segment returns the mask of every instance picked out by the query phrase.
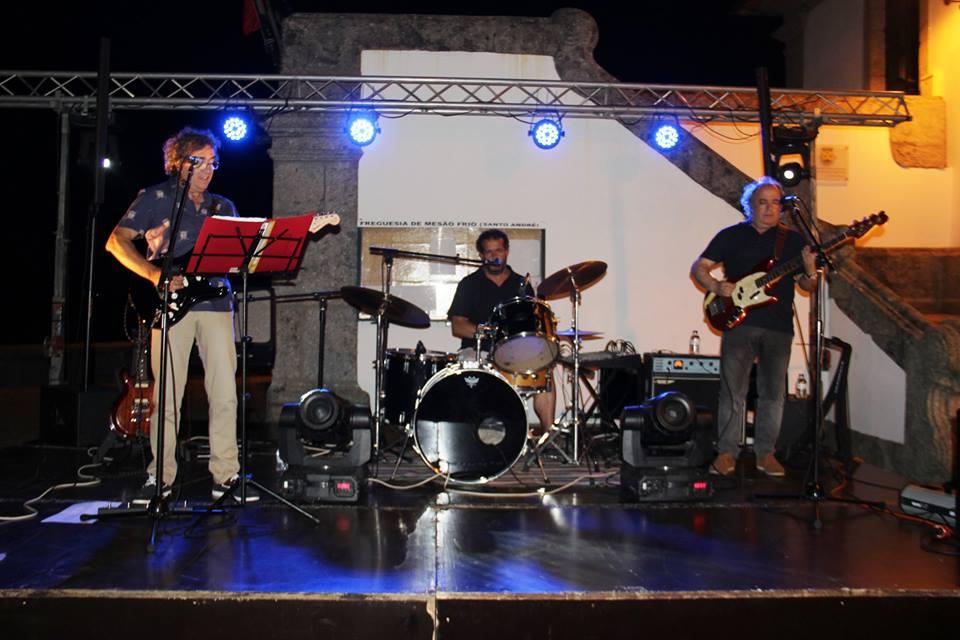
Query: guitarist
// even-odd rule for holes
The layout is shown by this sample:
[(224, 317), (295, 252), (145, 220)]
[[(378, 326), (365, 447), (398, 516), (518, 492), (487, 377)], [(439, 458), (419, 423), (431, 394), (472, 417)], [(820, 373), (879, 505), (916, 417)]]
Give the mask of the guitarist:
[[(187, 190), (178, 237), (174, 249), (177, 258), (192, 251), (204, 219), (210, 215), (237, 216), (236, 208), (229, 199), (209, 193), (208, 187), (219, 164), (219, 141), (211, 132), (187, 127), (166, 141), (163, 147), (164, 166), (168, 181), (141, 190), (107, 240), (106, 248), (124, 267), (156, 286), (161, 282), (161, 268), (148, 260), (163, 256), (168, 248), (173, 207), (183, 189)], [(237, 358), (234, 339), (232, 295), (197, 303), (184, 318), (169, 328), (168, 361), (164, 427), (163, 496), (167, 497), (177, 472), (176, 449), (177, 427), (192, 345), (196, 342), (204, 369), (204, 382), (209, 402), (209, 470), (213, 478), (212, 498), (220, 498), (239, 478), (238, 448), (236, 436), (237, 414), (236, 368)], [(133, 503), (148, 504), (156, 492), (156, 458), (147, 467), (148, 479)], [(160, 343), (161, 331), (155, 327), (151, 340), (151, 361), (154, 379), (159, 379)], [(148, 257), (141, 255), (133, 242), (142, 236), (147, 242)], [(184, 276), (178, 275), (172, 278), (170, 289), (174, 292), (184, 288)], [(157, 428), (150, 429), (152, 451), (157, 451)], [(248, 488), (246, 499), (255, 501), (260, 497)], [(154, 407), (158, 406), (159, 385), (154, 386)], [(190, 184), (185, 183), (191, 164), (194, 169)], [(210, 283), (229, 287), (229, 280), (216, 278), (222, 283)]]
[[(784, 476), (784, 469), (774, 455), (774, 447), (780, 430), (786, 391), (786, 379), (793, 335), (792, 310), (795, 284), (805, 291), (812, 292), (817, 288), (816, 257), (800, 234), (787, 228), (781, 223), (783, 188), (774, 178), (763, 177), (745, 186), (740, 202), (749, 220), (726, 228), (717, 233), (691, 268), (691, 276), (702, 288), (719, 296), (732, 296), (737, 278), (754, 273), (756, 266), (773, 257), (779, 263), (802, 255), (804, 270), (796, 279), (784, 278), (776, 282), (769, 293), (778, 299), (776, 303), (752, 309), (740, 325), (723, 332), (721, 342), (721, 381), (718, 413), (719, 453), (711, 472), (729, 476), (735, 471), (752, 365), (757, 360), (757, 404), (755, 418), (755, 447), (758, 468), (769, 476)], [(719, 266), (729, 280), (717, 280), (710, 272)]]

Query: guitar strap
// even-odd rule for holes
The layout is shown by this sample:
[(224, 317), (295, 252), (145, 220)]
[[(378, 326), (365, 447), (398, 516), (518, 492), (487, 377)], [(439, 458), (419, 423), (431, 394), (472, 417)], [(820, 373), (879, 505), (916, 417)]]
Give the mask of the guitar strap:
[(787, 238), (788, 228), (783, 223), (778, 224), (773, 259), (774, 262), (778, 262)]

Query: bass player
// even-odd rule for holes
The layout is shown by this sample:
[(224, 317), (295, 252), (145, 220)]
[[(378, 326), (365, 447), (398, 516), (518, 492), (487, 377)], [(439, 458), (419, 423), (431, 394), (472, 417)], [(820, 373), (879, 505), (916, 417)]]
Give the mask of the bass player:
[[(784, 469), (773, 453), (781, 425), (786, 391), (786, 378), (793, 336), (792, 309), (795, 284), (808, 293), (817, 288), (816, 257), (800, 234), (787, 228), (781, 221), (783, 189), (779, 182), (767, 176), (745, 185), (740, 202), (749, 220), (720, 230), (691, 267), (691, 275), (698, 284), (712, 294), (728, 298), (733, 294), (737, 276), (749, 275), (753, 267), (772, 257), (777, 263), (801, 256), (804, 270), (794, 279), (785, 277), (775, 283), (769, 292), (777, 302), (753, 309), (738, 325), (723, 332), (721, 342), (721, 380), (718, 413), (719, 455), (713, 464), (712, 472), (729, 476), (735, 471), (752, 365), (757, 360), (757, 403), (755, 415), (755, 447), (758, 468), (769, 476), (784, 476)], [(710, 273), (720, 265), (723, 269), (725, 280), (718, 280)]]

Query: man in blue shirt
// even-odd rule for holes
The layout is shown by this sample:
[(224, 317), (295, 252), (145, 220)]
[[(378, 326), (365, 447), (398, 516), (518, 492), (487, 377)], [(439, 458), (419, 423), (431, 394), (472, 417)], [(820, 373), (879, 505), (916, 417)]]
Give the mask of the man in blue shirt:
[[(236, 350), (234, 337), (232, 295), (198, 303), (178, 322), (168, 328), (166, 395), (164, 425), (163, 496), (167, 497), (177, 472), (176, 437), (182, 398), (187, 379), (189, 355), (195, 341), (204, 367), (204, 382), (209, 404), (209, 430), (210, 456), (208, 468), (213, 478), (212, 498), (219, 498), (239, 480), (237, 436)], [(174, 205), (183, 189), (187, 191), (177, 238), (174, 244), (174, 257), (184, 256), (192, 251), (203, 222), (210, 215), (237, 216), (236, 208), (230, 200), (208, 192), (208, 187), (219, 164), (218, 154), (219, 142), (212, 133), (187, 127), (164, 143), (164, 169), (169, 178), (166, 182), (142, 190), (110, 235), (106, 247), (124, 267), (157, 287), (162, 276), (160, 266), (148, 260), (162, 257), (169, 248)], [(147, 465), (148, 479), (134, 503), (146, 504), (156, 493), (156, 458)], [(154, 379), (159, 379), (161, 331), (157, 328), (152, 331), (151, 360)], [(175, 292), (184, 288), (183, 275), (172, 277), (170, 291)], [(133, 242), (142, 237), (147, 241), (148, 255), (143, 257)], [(150, 433), (153, 452), (157, 451), (157, 424), (155, 420)], [(154, 407), (158, 407), (159, 385), (154, 385)], [(247, 489), (246, 501), (256, 500), (260, 497)], [(225, 278), (215, 278), (211, 284), (230, 285)], [(190, 182), (186, 182), (192, 164), (193, 172)], [(232, 494), (239, 501), (239, 492)]]

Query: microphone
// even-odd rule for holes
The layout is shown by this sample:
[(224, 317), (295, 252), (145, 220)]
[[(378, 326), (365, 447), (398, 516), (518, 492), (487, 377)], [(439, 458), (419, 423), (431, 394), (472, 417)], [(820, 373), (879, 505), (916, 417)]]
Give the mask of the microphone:
[(781, 207), (786, 206), (796, 206), (799, 202), (799, 197), (796, 195), (785, 195), (781, 197)]
[(501, 264), (501, 262), (499, 258), (494, 258), (496, 259), (484, 261), (484, 265), (492, 265), (496, 266)]
[(527, 294), (527, 288), (529, 284), (530, 279), (530, 275), (531, 274), (527, 273), (520, 285), (519, 292), (520, 297), (525, 297)]

